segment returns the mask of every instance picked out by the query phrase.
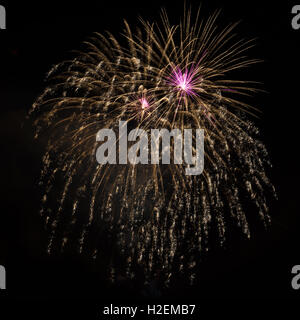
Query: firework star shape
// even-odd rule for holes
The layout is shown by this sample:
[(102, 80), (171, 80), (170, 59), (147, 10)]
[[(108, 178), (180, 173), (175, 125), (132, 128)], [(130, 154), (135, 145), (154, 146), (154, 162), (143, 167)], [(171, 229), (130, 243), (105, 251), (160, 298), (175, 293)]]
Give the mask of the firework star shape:
[[(266, 168), (270, 165), (265, 146), (258, 139), (258, 130), (248, 118), (256, 111), (241, 99), (255, 92), (255, 83), (231, 79), (226, 76), (259, 61), (246, 57), (247, 50), (253, 46), (253, 41), (237, 40), (234, 31), (236, 23), (219, 30), (216, 23), (219, 11), (205, 20), (200, 17), (200, 9), (192, 19), (191, 10), (185, 10), (184, 16), (179, 25), (171, 26), (164, 10), (160, 23), (151, 23), (141, 20), (141, 28), (133, 32), (126, 22), (123, 37), (119, 42), (110, 32), (104, 35), (96, 33), (86, 42), (83, 50), (75, 53), (75, 58), (53, 66), (48, 75), (48, 86), (35, 102), (31, 111), (36, 127), (36, 137), (45, 134), (49, 140), (44, 156), (40, 182), (43, 192), (41, 214), (45, 219), (49, 234), (48, 253), (75, 249), (93, 258), (102, 260), (111, 271), (113, 281), (115, 265), (122, 265), (128, 277), (133, 278), (137, 267), (142, 268), (147, 280), (154, 276), (158, 269), (167, 283), (175, 272), (182, 272), (193, 281), (199, 256), (209, 248), (211, 229), (215, 229), (218, 242), (222, 245), (230, 229), (229, 225), (236, 224), (246, 237), (250, 237), (248, 214), (257, 213), (263, 224), (268, 225), (270, 220), (266, 200), (266, 189), (273, 193), (274, 189), (265, 172)], [(127, 164), (98, 164), (95, 157), (97, 147), (96, 134), (101, 128), (111, 128), (117, 132), (120, 120), (127, 121), (129, 127), (142, 129), (147, 132), (152, 128), (204, 129), (205, 159), (204, 172), (197, 176), (186, 176), (184, 164), (156, 165)]]

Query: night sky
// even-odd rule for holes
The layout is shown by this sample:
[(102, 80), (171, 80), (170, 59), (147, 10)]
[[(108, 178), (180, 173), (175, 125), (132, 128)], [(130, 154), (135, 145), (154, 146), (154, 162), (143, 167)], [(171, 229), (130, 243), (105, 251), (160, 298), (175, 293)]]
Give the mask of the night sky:
[[(46, 256), (45, 249), (47, 237), (43, 225), (43, 220), (38, 216), (40, 191), (37, 186), (43, 148), (32, 139), (32, 129), (26, 115), (35, 99), (45, 86), (45, 75), (52, 65), (72, 56), (70, 50), (81, 48), (81, 44), (92, 32), (109, 30), (116, 35), (123, 29), (123, 18), (134, 26), (139, 15), (148, 20), (158, 18), (160, 8), (165, 6), (172, 22), (177, 23), (176, 17), (182, 15), (183, 1), (73, 1), (19, 2), (10, 0), (1, 2), (7, 10), (7, 30), (0, 30), (0, 77), (1, 185), (0, 264), (6, 266), (8, 291), (0, 294), (5, 298), (41, 300), (46, 304), (49, 298), (90, 298), (102, 303), (117, 301), (147, 301), (140, 296), (141, 288), (137, 285), (126, 284), (121, 287), (110, 286), (103, 275), (83, 256)], [(175, 285), (164, 292), (162, 301), (191, 301), (199, 303), (207, 298), (214, 299), (237, 298), (243, 299), (264, 298), (300, 298), (300, 290), (293, 290), (291, 286), (291, 268), (300, 262), (299, 168), (299, 116), (300, 30), (293, 30), (291, 24), (291, 8), (296, 3), (257, 1), (225, 1), (203, 0), (203, 14), (210, 14), (216, 9), (223, 8), (220, 21), (223, 25), (240, 20), (239, 34), (246, 38), (257, 38), (257, 45), (251, 52), (251, 56), (265, 61), (245, 72), (248, 78), (262, 82), (266, 93), (258, 93), (252, 102), (262, 110), (261, 118), (254, 120), (261, 132), (261, 139), (267, 146), (273, 166), (269, 175), (277, 190), (279, 199), (270, 203), (272, 226), (266, 231), (260, 224), (254, 230), (250, 241), (233, 236), (224, 248), (216, 248), (208, 253), (200, 266), (200, 276), (195, 286), (191, 288), (179, 280)], [(199, 1), (189, 1), (197, 8)]]

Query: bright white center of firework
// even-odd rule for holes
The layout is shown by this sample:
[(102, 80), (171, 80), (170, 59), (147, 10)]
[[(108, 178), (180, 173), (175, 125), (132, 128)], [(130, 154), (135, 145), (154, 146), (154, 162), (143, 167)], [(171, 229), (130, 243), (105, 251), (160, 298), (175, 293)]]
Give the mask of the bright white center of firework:
[(182, 75), (180, 75), (180, 74), (176, 76), (178, 85), (178, 88), (183, 91), (187, 92), (189, 89), (189, 83), (187, 78), (187, 74), (185, 73)]
[(179, 85), (182, 90), (186, 91), (186, 85), (185, 81), (181, 83), (179, 84), (181, 85)]
[(141, 104), (142, 109), (146, 109), (150, 106), (149, 105), (148, 101), (144, 98), (143, 98), (139, 100)]

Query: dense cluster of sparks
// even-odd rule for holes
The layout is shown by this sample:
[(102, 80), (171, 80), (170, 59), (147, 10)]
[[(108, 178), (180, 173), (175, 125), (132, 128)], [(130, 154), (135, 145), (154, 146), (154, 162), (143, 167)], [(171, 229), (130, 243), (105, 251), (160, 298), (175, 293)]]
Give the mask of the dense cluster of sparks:
[[(199, 254), (209, 247), (210, 230), (213, 228), (220, 243), (224, 242), (229, 225), (236, 224), (246, 237), (250, 237), (248, 215), (257, 212), (265, 224), (270, 223), (265, 196), (266, 189), (273, 192), (273, 188), (265, 173), (265, 166), (269, 164), (265, 147), (257, 138), (258, 130), (246, 117), (255, 111), (240, 98), (255, 91), (251, 82), (229, 79), (225, 76), (258, 61), (246, 57), (247, 50), (254, 44), (250, 41), (235, 40), (234, 24), (220, 30), (216, 24), (217, 12), (206, 20), (200, 19), (199, 10), (192, 24), (191, 11), (187, 10), (179, 26), (171, 26), (164, 11), (160, 25), (143, 21), (141, 26), (134, 34), (127, 23), (124, 37), (120, 42), (111, 34), (95, 34), (85, 45), (85, 49), (77, 53), (75, 58), (54, 66), (49, 73), (49, 85), (35, 102), (32, 112), (35, 116), (36, 136), (44, 132), (49, 140), (43, 160), (41, 179), (44, 192), (41, 213), (45, 218), (50, 234), (48, 252), (76, 249), (100, 260), (111, 269), (113, 279), (116, 267), (123, 266), (128, 278), (134, 277), (136, 268), (142, 268), (147, 280), (159, 270), (167, 282), (175, 272), (183, 272), (193, 280)], [(203, 175), (195, 176), (185, 175), (184, 164), (156, 165), (127, 164), (121, 165), (101, 165), (96, 162), (95, 151), (99, 144), (95, 138), (99, 128), (110, 128), (118, 131), (119, 120), (127, 120), (130, 127), (148, 130), (155, 128), (179, 129), (200, 128), (205, 131), (205, 162)]]
[[(188, 68), (189, 67), (186, 67), (183, 72), (180, 67), (176, 67), (173, 71), (170, 78), (170, 84), (177, 88), (180, 92), (182, 97), (183, 95), (192, 96), (196, 94), (196, 93), (201, 87), (201, 82), (202, 78), (198, 75), (197, 74), (197, 67), (196, 69), (192, 67)], [(198, 90), (197, 89), (198, 86)]]

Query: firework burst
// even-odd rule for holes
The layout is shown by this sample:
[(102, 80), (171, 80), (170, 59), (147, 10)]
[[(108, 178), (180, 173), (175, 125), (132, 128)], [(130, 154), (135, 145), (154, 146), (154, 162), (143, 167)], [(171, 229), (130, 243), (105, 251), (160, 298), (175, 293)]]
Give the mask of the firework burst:
[[(50, 133), (47, 149), (44, 156), (41, 177), (44, 193), (41, 213), (45, 218), (50, 233), (48, 251), (68, 250), (75, 246), (79, 252), (85, 252), (96, 259), (102, 259), (113, 270), (118, 257), (122, 257), (128, 277), (134, 277), (135, 266), (142, 266), (147, 278), (160, 269), (167, 282), (176, 270), (186, 272), (193, 280), (198, 254), (208, 249), (211, 226), (216, 229), (220, 244), (224, 243), (229, 224), (236, 223), (246, 237), (250, 237), (247, 207), (244, 203), (250, 203), (266, 225), (270, 222), (265, 197), (265, 189), (274, 190), (265, 173), (265, 166), (269, 165), (265, 147), (257, 138), (258, 131), (246, 117), (255, 110), (243, 101), (242, 97), (255, 91), (253, 82), (228, 79), (228, 75), (258, 61), (246, 57), (246, 52), (253, 45), (252, 41), (237, 40), (234, 34), (236, 23), (220, 30), (216, 27), (217, 12), (206, 20), (200, 19), (200, 10), (192, 21), (191, 11), (187, 10), (182, 21), (176, 26), (171, 26), (164, 10), (160, 24), (141, 21), (141, 27), (134, 34), (126, 22), (122, 45), (110, 32), (104, 35), (96, 33), (85, 45), (85, 50), (76, 53), (75, 59), (55, 65), (49, 73), (49, 84), (33, 106), (37, 137), (44, 132)], [(111, 128), (118, 131), (119, 120), (127, 121), (129, 127), (136, 127), (148, 131), (152, 128), (180, 129), (195, 128), (204, 129), (205, 157), (204, 173), (198, 176), (187, 176), (184, 164), (129, 164), (121, 158), (118, 165), (98, 164), (95, 157), (97, 146), (96, 135), (100, 128)], [(120, 136), (118, 143), (127, 143), (126, 137)]]

